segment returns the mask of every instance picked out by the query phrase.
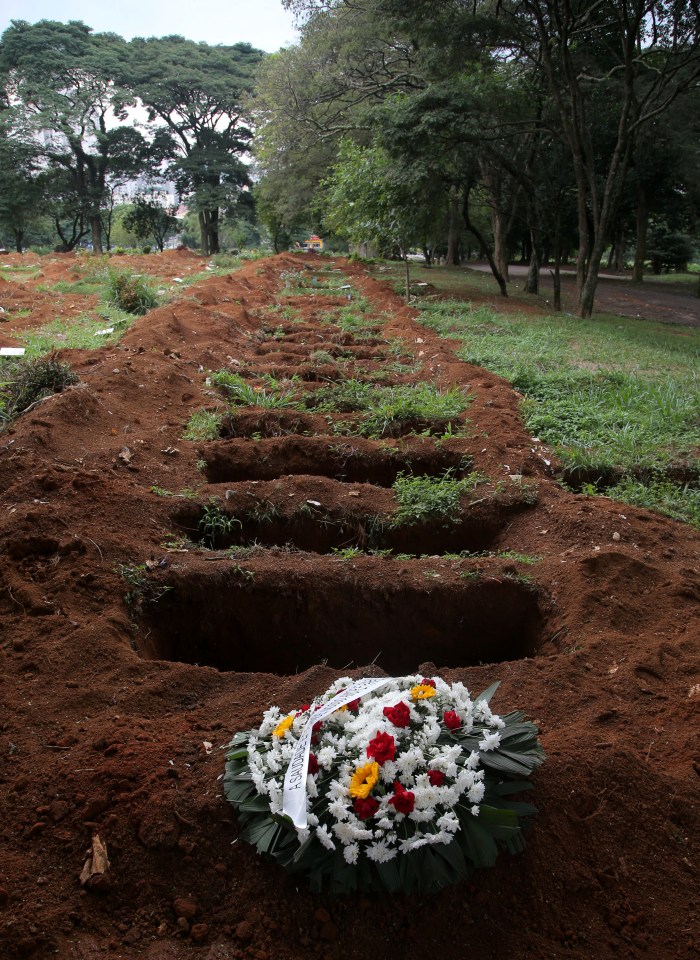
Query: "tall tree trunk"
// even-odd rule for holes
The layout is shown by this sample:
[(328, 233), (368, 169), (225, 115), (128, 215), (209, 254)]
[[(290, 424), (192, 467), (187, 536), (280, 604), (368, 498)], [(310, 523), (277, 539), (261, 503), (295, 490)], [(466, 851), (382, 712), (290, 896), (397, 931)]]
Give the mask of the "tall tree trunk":
[(636, 245), (632, 279), (633, 283), (642, 283), (643, 279), (646, 254), (648, 224), (649, 216), (647, 192), (643, 184), (638, 181), (637, 188), (636, 235)]
[(102, 222), (99, 212), (91, 217), (91, 229), (93, 252), (97, 254), (103, 254), (102, 231)]
[(402, 256), (404, 261), (405, 275), (405, 298), (407, 304), (410, 299), (410, 263), (408, 257), (407, 252), (402, 251)]
[(604, 239), (601, 235), (596, 240), (591, 251), (591, 255), (583, 286), (578, 303), (578, 313), (580, 317), (586, 319), (591, 317), (593, 311), (595, 292), (598, 280), (598, 275), (604, 249)]
[(220, 252), (219, 241), (219, 212), (218, 207), (209, 211), (209, 236), (208, 251), (210, 255), (216, 254)]
[(451, 266), (455, 266), (459, 265), (459, 236), (460, 232), (459, 213), (459, 197), (457, 187), (450, 187), (448, 230), (447, 244), (446, 265)]
[(492, 209), (492, 227), (494, 239), (494, 259), (497, 265), (498, 269), (505, 281), (509, 281), (509, 269), (508, 254), (506, 238), (505, 218), (499, 209)]
[(532, 294), (539, 294), (539, 281), (540, 259), (538, 246), (533, 237), (531, 245), (531, 250), (529, 268), (526, 284), (526, 292)]
[(562, 308), (561, 299), (561, 272), (560, 272), (562, 257), (561, 230), (561, 218), (560, 211), (557, 210), (555, 221), (554, 256), (554, 271), (552, 272), (553, 282), (553, 304), (555, 312), (560, 312)]
[(199, 211), (198, 217), (200, 232), (200, 247), (202, 256), (207, 256), (210, 254), (209, 243), (209, 234), (207, 220), (207, 213), (204, 211)]
[(615, 254), (614, 261), (614, 269), (619, 273), (623, 272), (625, 267), (625, 231), (626, 225), (624, 221), (619, 224), (614, 249)]
[(20, 254), (23, 253), (23, 243), (24, 231), (16, 228), (13, 231), (15, 238), (15, 244), (16, 252)]
[(475, 236), (480, 245), (482, 255), (485, 255), (489, 263), (493, 275), (499, 287), (500, 292), (502, 296), (507, 297), (508, 295), (506, 281), (498, 266), (484, 237), (475, 225), (470, 220), (468, 207), (469, 201), (469, 190), (467, 190), (463, 202), (463, 214), (465, 225), (470, 232)]

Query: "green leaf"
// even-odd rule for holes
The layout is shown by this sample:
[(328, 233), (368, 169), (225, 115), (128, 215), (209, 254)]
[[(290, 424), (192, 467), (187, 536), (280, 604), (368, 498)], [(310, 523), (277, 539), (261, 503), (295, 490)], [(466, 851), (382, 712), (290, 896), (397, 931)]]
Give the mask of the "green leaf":
[(473, 698), (474, 702), (486, 701), (488, 704), (499, 687), (502, 681), (497, 681), (492, 684), (484, 691), (478, 696)]

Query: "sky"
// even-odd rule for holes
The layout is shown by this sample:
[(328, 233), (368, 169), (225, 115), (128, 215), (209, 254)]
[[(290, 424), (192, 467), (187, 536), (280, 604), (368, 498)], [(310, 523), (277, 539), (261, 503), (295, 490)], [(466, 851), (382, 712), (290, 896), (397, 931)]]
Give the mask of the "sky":
[(271, 52), (296, 41), (292, 14), (283, 8), (280, 0), (2, 0), (0, 7), (0, 32), (4, 32), (13, 19), (33, 23), (43, 19), (60, 21), (81, 20), (97, 32), (114, 32), (127, 39), (137, 36), (145, 37), (178, 34), (192, 40), (225, 45), (247, 42), (260, 49)]

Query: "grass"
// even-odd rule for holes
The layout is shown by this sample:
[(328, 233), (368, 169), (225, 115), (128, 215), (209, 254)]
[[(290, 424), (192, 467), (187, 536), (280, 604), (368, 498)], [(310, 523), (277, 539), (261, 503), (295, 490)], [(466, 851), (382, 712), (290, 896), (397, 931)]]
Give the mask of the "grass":
[(241, 527), (240, 521), (224, 513), (216, 503), (211, 503), (203, 507), (203, 512), (198, 524), (198, 529), (202, 544), (211, 549), (217, 549), (221, 542), (233, 533), (235, 529)]
[(183, 433), (183, 439), (193, 441), (210, 441), (218, 439), (221, 431), (223, 417), (221, 413), (217, 411), (198, 410), (192, 413)]
[(471, 399), (462, 391), (457, 389), (443, 391), (431, 384), (423, 383), (412, 385), (383, 386), (352, 379), (322, 388), (310, 395), (308, 403), (318, 410), (328, 412), (359, 412), (363, 415), (356, 431), (370, 437), (395, 436), (414, 426), (429, 430), (432, 425), (439, 427), (441, 434), (467, 407)]
[(78, 382), (78, 377), (71, 370), (68, 364), (59, 360), (53, 354), (42, 358), (16, 360), (9, 365), (2, 368), (2, 374), (5, 379), (0, 382), (0, 426), (18, 416), (37, 401), (56, 392), (60, 392), (67, 386)]
[[(93, 350), (116, 342), (134, 319), (128, 315), (121, 315), (116, 310), (111, 317), (105, 316), (92, 317), (88, 314), (84, 314), (70, 320), (56, 319), (35, 329), (26, 329), (20, 333), (13, 335), (26, 347), (26, 357), (39, 357), (58, 349), (78, 349)], [(112, 333), (99, 334), (109, 327), (114, 328)]]
[(253, 386), (238, 374), (233, 374), (226, 371), (219, 371), (211, 374), (210, 379), (211, 383), (223, 391), (233, 406), (251, 406), (265, 408), (277, 408), (295, 406), (294, 395), (288, 385), (290, 381), (278, 381), (271, 377), (266, 377), (266, 388)]
[[(421, 305), (422, 322), (442, 335), (461, 340), (460, 358), (506, 377), (524, 396), (522, 411), (530, 432), (555, 448), (570, 484), (593, 483), (599, 491), (618, 499), (654, 508), (678, 519), (698, 524), (697, 504), (700, 470), (700, 331), (621, 317), (600, 316), (588, 321), (563, 315), (521, 317), (461, 301), (434, 301)], [(673, 484), (673, 477), (680, 474), (693, 481), (684, 485)]]
[(110, 268), (107, 272), (106, 285), (106, 299), (108, 303), (127, 313), (139, 316), (158, 306), (158, 297), (150, 285), (141, 277), (122, 271)]
[(474, 472), (463, 478), (456, 478), (451, 471), (447, 471), (440, 477), (399, 475), (393, 484), (393, 488), (397, 503), (397, 508), (390, 523), (394, 527), (439, 521), (444, 525), (460, 524), (460, 503), (462, 495), (473, 490), (484, 479)]

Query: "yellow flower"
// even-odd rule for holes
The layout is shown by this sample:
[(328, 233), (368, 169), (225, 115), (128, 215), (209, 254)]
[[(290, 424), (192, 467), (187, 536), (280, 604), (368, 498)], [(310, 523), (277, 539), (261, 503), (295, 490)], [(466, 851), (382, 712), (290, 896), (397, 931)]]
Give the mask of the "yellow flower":
[(379, 764), (376, 762), (372, 762), (356, 769), (351, 781), (350, 790), (350, 797), (366, 799), (377, 782), (379, 777)]
[(432, 698), (436, 695), (436, 689), (430, 685), (426, 684), (420, 684), (415, 686), (411, 690), (411, 696), (414, 701)]
[(279, 722), (273, 732), (274, 737), (282, 738), (293, 723), (296, 715), (292, 713)]

